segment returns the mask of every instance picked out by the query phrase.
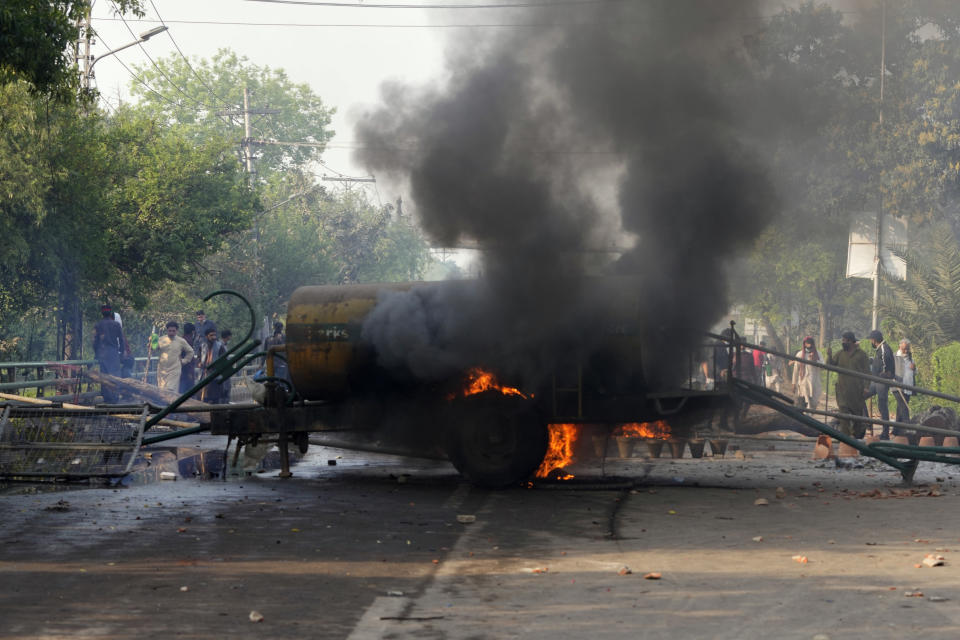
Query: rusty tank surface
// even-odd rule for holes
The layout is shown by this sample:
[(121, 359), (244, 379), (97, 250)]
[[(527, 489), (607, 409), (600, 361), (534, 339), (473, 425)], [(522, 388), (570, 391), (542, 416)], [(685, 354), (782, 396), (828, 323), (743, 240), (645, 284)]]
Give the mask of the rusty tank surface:
[(361, 338), (363, 320), (376, 305), (378, 296), (385, 291), (405, 291), (413, 287), (412, 283), (378, 284), (307, 286), (296, 289), (288, 303), (286, 355), (291, 378), (298, 392), (307, 400), (333, 400), (345, 398), (365, 387), (369, 375), (375, 366), (375, 352)]

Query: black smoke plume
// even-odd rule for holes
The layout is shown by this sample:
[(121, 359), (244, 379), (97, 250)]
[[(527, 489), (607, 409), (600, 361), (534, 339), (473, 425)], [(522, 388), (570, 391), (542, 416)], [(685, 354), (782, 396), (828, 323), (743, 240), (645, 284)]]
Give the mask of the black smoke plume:
[[(376, 172), (408, 180), (422, 226), (437, 244), (451, 246), (470, 240), (485, 248), (484, 278), (478, 283), (421, 288), (384, 296), (364, 324), (365, 337), (376, 345), (381, 365), (425, 379), (438, 379), (469, 366), (485, 365), (535, 386), (565, 355), (591, 356), (622, 313), (640, 313), (647, 381), (651, 384), (678, 382), (690, 351), (702, 341), (701, 333), (721, 319), (728, 306), (725, 265), (772, 218), (776, 204), (761, 156), (762, 134), (755, 125), (762, 103), (739, 49), (745, 28), (755, 27), (760, 12), (753, 2), (704, 0), (612, 0), (524, 10), (531, 25), (494, 39), (462, 38), (450, 46), (448, 80), (442, 87), (417, 88), (393, 84), (383, 88), (383, 104), (359, 124), (360, 160)], [(579, 279), (596, 251), (627, 239), (634, 245), (606, 267), (622, 280)], [(501, 20), (519, 22), (515, 9)]]

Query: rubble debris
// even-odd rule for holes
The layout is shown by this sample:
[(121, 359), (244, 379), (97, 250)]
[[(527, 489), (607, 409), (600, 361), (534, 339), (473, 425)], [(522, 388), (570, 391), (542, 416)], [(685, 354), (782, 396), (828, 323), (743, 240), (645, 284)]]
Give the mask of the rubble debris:
[(931, 554), (927, 554), (922, 561), (923, 566), (932, 567), (941, 566), (945, 565), (945, 561), (944, 556), (940, 555)]
[(61, 512), (65, 512), (70, 510), (70, 503), (67, 501), (62, 499), (44, 509), (47, 511)]

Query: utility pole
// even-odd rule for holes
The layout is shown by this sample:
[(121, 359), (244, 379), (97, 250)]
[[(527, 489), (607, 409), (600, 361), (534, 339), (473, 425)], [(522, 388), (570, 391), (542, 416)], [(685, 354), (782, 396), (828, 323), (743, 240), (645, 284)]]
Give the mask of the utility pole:
[[(251, 115), (272, 115), (281, 113), (280, 109), (258, 108), (251, 108), (249, 87), (245, 85), (243, 91), (243, 109), (218, 110), (217, 115), (226, 116), (234, 116), (241, 115), (244, 120), (244, 136), (241, 142), (244, 164), (250, 184), (254, 183), (255, 170), (253, 160), (253, 147), (252, 126)], [(254, 271), (253, 275), (256, 298), (256, 306), (263, 307), (265, 296), (262, 290), (262, 275), (259, 216), (254, 217), (253, 231)], [(264, 315), (260, 339), (270, 335), (268, 316)]]
[(252, 183), (255, 172), (253, 161), (253, 153), (252, 146), (258, 142), (252, 138), (252, 126), (251, 115), (272, 115), (281, 113), (280, 109), (258, 108), (250, 108), (250, 96), (248, 87), (245, 85), (243, 91), (243, 108), (217, 111), (217, 115), (226, 116), (242, 116), (244, 120), (244, 137), (241, 141), (241, 145), (245, 168), (251, 182)]
[[(872, 313), (871, 328), (876, 331), (879, 327), (879, 289), (881, 262), (881, 255), (884, 209), (883, 191), (881, 186), (877, 217), (875, 254), (874, 263)], [(885, 41), (886, 19), (886, 0), (881, 1), (881, 52), (879, 108), (878, 119), (878, 134), (881, 140), (881, 146), (883, 141), (883, 107), (885, 76)], [(883, 171), (881, 167), (880, 180), (883, 180)]]

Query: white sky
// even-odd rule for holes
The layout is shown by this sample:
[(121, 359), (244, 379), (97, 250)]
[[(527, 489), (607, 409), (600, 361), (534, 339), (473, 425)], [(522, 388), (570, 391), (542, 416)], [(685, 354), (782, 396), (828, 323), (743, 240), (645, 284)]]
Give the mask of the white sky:
[[(353, 121), (363, 105), (377, 104), (380, 84), (393, 78), (418, 85), (440, 77), (443, 71), (443, 39), (462, 30), (428, 26), (451, 20), (438, 18), (436, 11), (411, 9), (347, 8), (278, 4), (243, 0), (146, 0), (147, 15), (141, 20), (126, 16), (126, 24), (116, 18), (111, 0), (94, 0), (93, 25), (100, 37), (91, 51), (96, 57), (135, 40), (127, 26), (137, 35), (158, 25), (158, 14), (169, 27), (169, 32), (160, 34), (139, 46), (131, 47), (97, 61), (95, 68), (96, 85), (106, 99), (115, 104), (118, 96), (129, 99), (128, 88), (133, 79), (126, 66), (150, 64), (147, 54), (155, 60), (178, 54), (169, 34), (187, 57), (211, 59), (219, 48), (229, 48), (256, 65), (284, 70), (293, 82), (307, 84), (326, 104), (337, 108), (332, 127), (337, 134), (324, 154), (324, 163), (333, 171), (356, 176), (369, 175), (365, 168), (352, 163)], [(172, 86), (153, 86), (157, 92), (175, 99), (178, 94)], [(483, 20), (483, 11), (463, 11), (465, 21)], [(383, 198), (393, 200), (396, 194), (383, 193)]]

